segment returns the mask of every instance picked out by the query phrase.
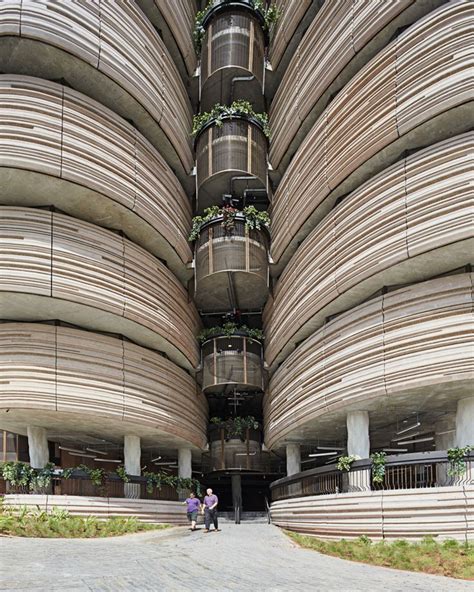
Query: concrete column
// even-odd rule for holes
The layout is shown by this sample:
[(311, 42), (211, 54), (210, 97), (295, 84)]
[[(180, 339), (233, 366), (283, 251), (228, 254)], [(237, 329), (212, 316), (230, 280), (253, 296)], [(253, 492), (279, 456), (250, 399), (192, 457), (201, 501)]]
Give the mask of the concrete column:
[[(474, 446), (474, 397), (471, 397), (458, 400), (456, 416), (456, 428), (455, 439), (457, 447), (464, 447), (469, 445)], [(467, 461), (465, 473), (454, 481), (454, 484), (461, 485), (470, 484), (474, 484), (474, 462)]]
[(456, 433), (455, 424), (455, 418), (456, 417), (452, 416), (439, 421), (435, 425), (435, 446), (436, 450), (444, 451), (455, 446)]
[(178, 473), (179, 477), (184, 478), (192, 478), (192, 456), (191, 449), (187, 448), (180, 448), (178, 451)]
[[(347, 448), (349, 456), (353, 455), (363, 459), (369, 458), (370, 454), (369, 423), (369, 415), (367, 411), (352, 411), (347, 414), (346, 420), (348, 437), (347, 440)], [(348, 476), (349, 487), (349, 491), (363, 491), (370, 490), (370, 470), (362, 470), (350, 472)]]
[(362, 459), (367, 459), (370, 455), (369, 422), (369, 415), (367, 411), (354, 411), (348, 413), (346, 421), (347, 425), (347, 431), (348, 435), (347, 444), (348, 455), (353, 455), (358, 456)]
[(140, 437), (133, 435), (126, 435), (124, 438), (124, 463), (126, 472), (130, 475), (134, 475), (139, 476), (141, 473), (141, 456)]
[(458, 400), (456, 418), (456, 446), (463, 447), (469, 445), (474, 445), (474, 397)]
[(47, 433), (44, 428), (33, 426), (28, 426), (27, 428), (28, 444), (31, 467), (38, 469), (44, 468), (49, 461), (49, 450), (47, 438)]
[(234, 510), (239, 506), (241, 513), (243, 509), (242, 506), (242, 496), (241, 477), (240, 473), (239, 474), (231, 475), (232, 495), (233, 504)]
[[(141, 456), (140, 437), (133, 435), (126, 435), (124, 438), (124, 464), (127, 474), (131, 475), (140, 476), (141, 472)], [(124, 494), (126, 498), (138, 499), (140, 496), (140, 484), (136, 483), (124, 483)]]
[[(435, 444), (436, 450), (445, 451), (455, 446), (455, 419), (454, 415), (439, 421), (435, 425)], [(437, 484), (441, 486), (448, 485), (450, 481), (450, 478), (448, 474), (448, 464), (443, 463), (436, 466), (436, 478)]]
[(301, 472), (301, 453), (299, 444), (287, 444), (286, 449), (287, 475), (290, 476), (297, 473)]

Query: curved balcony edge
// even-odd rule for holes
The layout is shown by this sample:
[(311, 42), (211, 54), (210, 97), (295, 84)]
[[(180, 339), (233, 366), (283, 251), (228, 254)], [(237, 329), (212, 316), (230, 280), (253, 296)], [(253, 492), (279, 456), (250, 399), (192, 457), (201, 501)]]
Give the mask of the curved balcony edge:
[(433, 413), (442, 411), (473, 391), (472, 360), (472, 338), (468, 328), (472, 322), (473, 273), (461, 273), (403, 287), (370, 300), (332, 319), (297, 347), (272, 376), (264, 399), (265, 443), (270, 450), (289, 441), (330, 438), (336, 428), (344, 431), (347, 413), (359, 409), (368, 410), (373, 429), (385, 429), (387, 409), (393, 406), (400, 413), (411, 413), (421, 407)]
[(171, 448), (186, 446), (201, 450), (205, 448), (207, 441), (208, 406), (194, 379), (184, 370), (156, 352), (120, 339), (90, 331), (44, 323), (18, 322), (1, 322), (0, 327), (0, 347), (2, 386), (0, 424), (2, 428), (24, 434), (27, 425), (41, 425), (49, 432), (79, 436), (86, 434), (115, 441), (132, 432), (143, 439), (146, 444)]
[(405, 539), (418, 540), (431, 535), (441, 540), (455, 539), (463, 542), (474, 539), (474, 529), (471, 522), (466, 520), (466, 512), (474, 512), (474, 485), (447, 487), (431, 487), (408, 490), (388, 491), (379, 491), (300, 497), (273, 502), (270, 509), (272, 523), (284, 529), (328, 540), (341, 539), (354, 540), (363, 535), (374, 540), (390, 540)]
[(473, 233), (470, 214), (471, 206), (469, 179), (470, 159), (474, 138), (472, 132), (457, 136), (414, 153), (374, 177), (347, 196), (306, 237), (283, 272), (264, 311), (264, 324), (267, 335), (266, 361), (271, 367), (285, 358), (296, 344), (306, 338), (330, 316), (356, 305), (383, 287), (425, 280), (472, 263), (472, 249)]
[(181, 124), (177, 124), (171, 104), (165, 113), (164, 106), (159, 114), (151, 115), (149, 107), (144, 106), (125, 85), (115, 80), (107, 68), (103, 71), (98, 70), (95, 66), (59, 47), (47, 44), (43, 41), (24, 37), (5, 36), (0, 38), (0, 70), (6, 74), (20, 74), (50, 80), (66, 80), (69, 86), (100, 103), (133, 124), (164, 158), (187, 191), (191, 191), (194, 186), (194, 179), (190, 176), (193, 166), (193, 158), (189, 132), (191, 128), (191, 110), (187, 118), (186, 130), (180, 132)]
[[(469, 83), (469, 66), (459, 48), (467, 40), (472, 9), (467, 3), (456, 1), (441, 6), (403, 32), (389, 45), (359, 71), (322, 113), (294, 156), (274, 195), (272, 217), (272, 257), (276, 264), (274, 271), (278, 275), (301, 241), (330, 210), (335, 203), (362, 183), (399, 159), (405, 150), (412, 150), (447, 139), (470, 130), (473, 95)], [(410, 75), (422, 59), (423, 65), (420, 76), (414, 77)], [(368, 117), (372, 125), (365, 125)], [(366, 104), (373, 105), (367, 112)]]

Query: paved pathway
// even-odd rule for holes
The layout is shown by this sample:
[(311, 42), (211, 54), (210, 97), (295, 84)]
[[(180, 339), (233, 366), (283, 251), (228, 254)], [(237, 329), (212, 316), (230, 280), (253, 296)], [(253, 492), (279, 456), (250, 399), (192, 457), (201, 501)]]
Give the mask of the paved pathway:
[(383, 592), (427, 592), (474, 591), (474, 583), (381, 568), (345, 561), (298, 548), (275, 527), (264, 524), (225, 524), (221, 533), (191, 532), (182, 528), (167, 531), (151, 532), (110, 539), (80, 540), (0, 538), (0, 590), (37, 592), (52, 591), (73, 592), (100, 591), (169, 592), (216, 591), (261, 592), (265, 591), (332, 592), (372, 591)]

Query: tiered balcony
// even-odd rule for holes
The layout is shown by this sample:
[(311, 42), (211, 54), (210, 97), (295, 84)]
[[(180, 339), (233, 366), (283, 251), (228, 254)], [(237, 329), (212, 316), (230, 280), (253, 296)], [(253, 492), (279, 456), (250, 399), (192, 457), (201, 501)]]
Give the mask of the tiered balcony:
[(245, 196), (249, 192), (256, 192), (260, 194), (267, 191), (267, 142), (262, 125), (255, 118), (235, 115), (222, 118), (218, 125), (215, 119), (210, 121), (200, 131), (196, 141), (198, 210), (201, 211), (214, 204), (219, 197), (224, 194), (236, 194)]
[(203, 26), (206, 30), (202, 45), (201, 58), (201, 76), (200, 80), (201, 110), (207, 111), (216, 103), (228, 104), (237, 99), (244, 99), (250, 101), (259, 110), (263, 109), (265, 38), (263, 30), (263, 15), (252, 7), (248, 1), (239, 0), (231, 2), (222, 1), (209, 10), (203, 22)]
[(229, 471), (244, 473), (250, 473), (254, 472), (280, 474), (284, 474), (284, 464), (280, 458), (268, 452), (263, 452), (261, 444), (262, 439), (261, 430), (248, 429), (239, 437), (235, 435), (228, 437), (224, 428), (217, 426), (211, 426), (209, 436), (210, 442), (208, 455), (203, 456), (203, 463), (202, 467), (204, 472)]
[(269, 265), (268, 260), (269, 238), (266, 230), (249, 230), (242, 215), (236, 214), (231, 233), (222, 223), (223, 217), (219, 216), (203, 226), (195, 248), (195, 301), (199, 309), (212, 311), (227, 310), (236, 307), (242, 309), (257, 309), (263, 306), (267, 298), (269, 285)]
[(244, 335), (235, 334), (229, 337), (224, 335), (213, 337), (202, 344), (203, 390), (206, 394), (220, 394), (232, 390), (252, 392), (264, 390), (263, 353), (263, 347), (261, 343)]
[(386, 456), (385, 473), (382, 483), (370, 483), (371, 460), (367, 459), (354, 462), (349, 472), (341, 472), (333, 465), (302, 472), (276, 481), (271, 486), (273, 502), (271, 508), (272, 521), (277, 525), (295, 531), (328, 539), (337, 538), (357, 538), (363, 535), (376, 539), (419, 539), (428, 535), (465, 541), (474, 534), (473, 524), (467, 518), (468, 508), (474, 497), (474, 457), (472, 453), (466, 458), (464, 472), (456, 476), (450, 476), (452, 469), (445, 450), (414, 454)]

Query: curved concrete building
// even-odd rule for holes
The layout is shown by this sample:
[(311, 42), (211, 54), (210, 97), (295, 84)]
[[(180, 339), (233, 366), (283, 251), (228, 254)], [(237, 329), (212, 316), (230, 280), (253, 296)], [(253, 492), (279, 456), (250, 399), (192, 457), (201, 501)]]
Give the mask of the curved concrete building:
[[(270, 26), (259, 4), (247, 1), (157, 0), (66, 2), (11, 0), (0, 5), (0, 427), (13, 443), (0, 450), (0, 460), (24, 460), (41, 469), (50, 460), (59, 468), (85, 464), (113, 471), (116, 461), (138, 480), (143, 471), (158, 470), (188, 478), (198, 475), (218, 492), (221, 510), (262, 510), (271, 494), (273, 522), (290, 529), (323, 537), (418, 538), (427, 534), (465, 539), (474, 537), (472, 522), (464, 518), (474, 502), (474, 457), (466, 450), (462, 472), (453, 472), (447, 450), (474, 445), (473, 273), (473, 161), (472, 2), (465, 0), (394, 0), (389, 2), (273, 0), (280, 17)], [(128, 498), (148, 495), (138, 481), (120, 491)], [(178, 493), (154, 493), (150, 502), (175, 504)], [(338, 470), (337, 459), (350, 456), (349, 471)], [(170, 520), (179, 521), (178, 507), (169, 506)]]
[[(1, 270), (0, 307), (0, 428), (16, 436), (16, 448), (7, 459), (27, 460), (37, 469), (52, 461), (59, 468), (85, 465), (113, 472), (119, 463), (138, 480), (143, 470), (165, 472), (189, 479), (207, 444), (208, 404), (195, 377), (201, 356), (196, 336), (202, 324), (187, 287), (192, 275), (192, 250), (188, 240), (191, 225), (194, 158), (191, 137), (193, 107), (185, 86), (197, 63), (192, 44), (192, 25), (197, 6), (192, 2), (183, 2), (184, 14), (170, 10), (166, 3), (140, 7), (138, 2), (5, 2), (0, 5), (0, 266)], [(147, 493), (140, 483), (122, 487), (121, 497), (149, 496), (153, 500), (177, 500), (169, 491)], [(87, 495), (78, 481), (62, 490)], [(183, 521), (176, 508), (169, 508), (171, 521)], [(154, 23), (167, 23), (163, 39)], [(21, 441), (27, 439), (27, 448), (21, 453)]]

